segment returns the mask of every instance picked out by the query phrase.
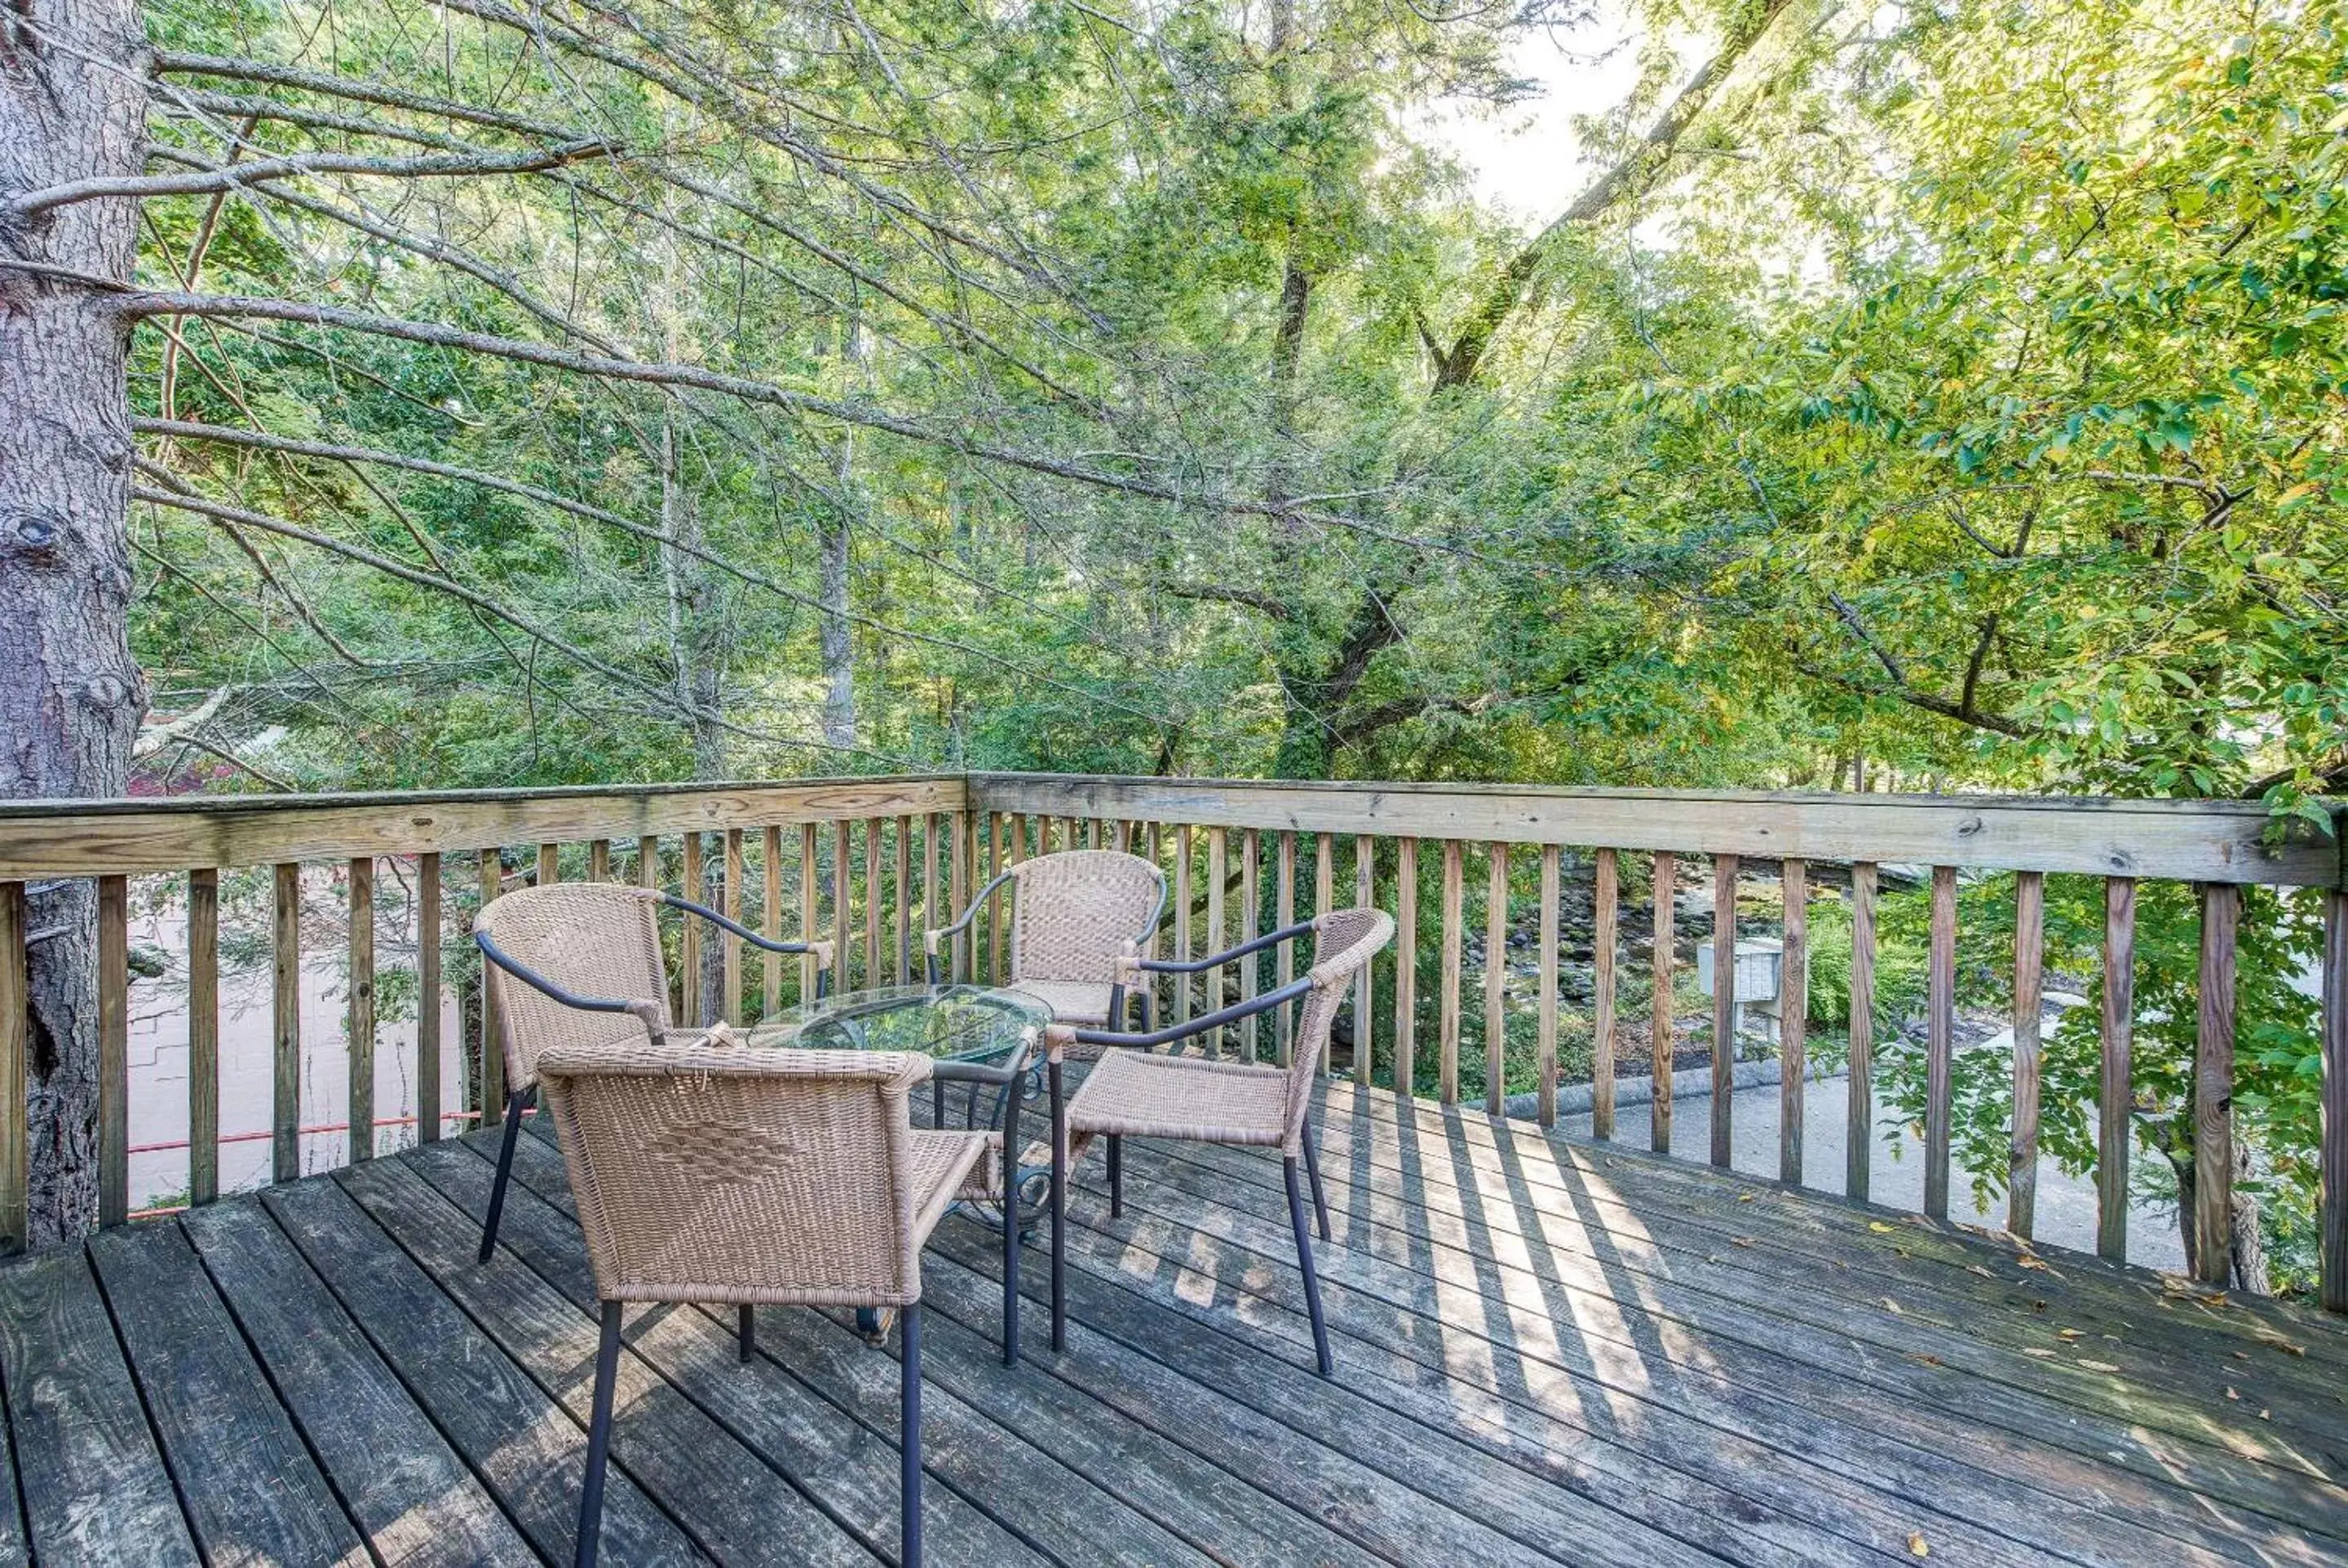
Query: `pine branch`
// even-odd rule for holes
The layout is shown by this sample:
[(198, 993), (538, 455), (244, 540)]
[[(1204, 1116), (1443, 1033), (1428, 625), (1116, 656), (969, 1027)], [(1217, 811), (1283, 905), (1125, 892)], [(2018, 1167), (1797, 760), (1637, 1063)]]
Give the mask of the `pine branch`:
[(624, 156), (623, 149), (599, 138), (515, 154), (446, 155), (404, 158), (316, 152), (176, 175), (99, 176), (28, 191), (0, 207), (0, 226), (13, 227), (54, 208), (87, 200), (225, 192), (271, 181), (324, 174), (354, 174), (386, 178), (434, 178), (534, 172), (590, 158)]

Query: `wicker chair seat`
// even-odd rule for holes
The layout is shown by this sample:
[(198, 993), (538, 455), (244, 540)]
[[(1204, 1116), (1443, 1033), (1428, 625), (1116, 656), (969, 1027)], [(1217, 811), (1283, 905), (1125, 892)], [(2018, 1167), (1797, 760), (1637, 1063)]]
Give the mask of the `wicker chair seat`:
[(1244, 1145), (1281, 1146), (1288, 1134), (1288, 1072), (1276, 1067), (1189, 1057), (1149, 1055), (1127, 1050), (1106, 1052), (1067, 1103), (1065, 1118), (1073, 1135), (1107, 1134), (1184, 1139)]
[(924, 1241), (953, 1201), (973, 1195), (973, 1188), (989, 1184), (988, 1171), (996, 1173), (991, 1184), (1000, 1186), (999, 1160), (985, 1157), (1000, 1148), (999, 1134), (916, 1129), (912, 1132), (908, 1174), (912, 1187), (913, 1232)]
[(1079, 1025), (1102, 1025), (1107, 1022), (1113, 988), (1108, 982), (1046, 979), (1022, 977), (1013, 982), (1012, 989), (1038, 999), (1048, 1006), (1056, 1021)]

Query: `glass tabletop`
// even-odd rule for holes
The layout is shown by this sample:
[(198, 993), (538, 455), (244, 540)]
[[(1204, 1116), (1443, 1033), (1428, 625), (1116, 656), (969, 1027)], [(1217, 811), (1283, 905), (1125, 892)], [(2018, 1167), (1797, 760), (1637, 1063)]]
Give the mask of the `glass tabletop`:
[(1047, 1002), (1015, 989), (967, 985), (916, 985), (846, 992), (787, 1009), (751, 1032), (751, 1042), (798, 1048), (919, 1052), (941, 1061), (984, 1061), (1037, 1040), (1053, 1017)]

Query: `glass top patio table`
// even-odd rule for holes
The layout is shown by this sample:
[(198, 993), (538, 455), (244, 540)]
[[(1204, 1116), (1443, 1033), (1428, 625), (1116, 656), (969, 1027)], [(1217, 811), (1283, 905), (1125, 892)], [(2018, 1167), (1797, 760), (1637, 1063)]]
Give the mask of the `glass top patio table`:
[(804, 1049), (895, 1051), (924, 1054), (942, 1063), (983, 1063), (1035, 1047), (1053, 1016), (1047, 1002), (1015, 989), (968, 985), (908, 985), (840, 993), (785, 1009), (750, 1032), (751, 1042)]

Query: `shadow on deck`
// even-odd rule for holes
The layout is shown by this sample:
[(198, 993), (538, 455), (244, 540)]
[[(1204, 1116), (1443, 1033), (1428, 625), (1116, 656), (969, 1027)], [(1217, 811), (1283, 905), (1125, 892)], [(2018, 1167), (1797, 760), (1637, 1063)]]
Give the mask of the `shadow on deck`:
[[(1622, 1151), (1559, 1141), (1339, 1083), (1329, 1091), (1323, 1144), (1336, 1242), (1323, 1252), (1339, 1370), (1334, 1385), (1315, 1377), (1276, 1162), (1244, 1153), (1142, 1144), (1128, 1158), (1128, 1217), (1110, 1221), (1097, 1160), (1081, 1172), (1072, 1201), (1069, 1349), (1052, 1356), (1043, 1311), (1028, 1312), (1025, 1364), (998, 1362), (996, 1250), (973, 1224), (949, 1219), (925, 1263), (930, 1554), (937, 1563), (2308, 1563), (2348, 1560), (2348, 1329), (2312, 1315), (2176, 1288), (2156, 1275), (2010, 1245)], [(494, 1149), (455, 1142), (98, 1237), (87, 1250), (0, 1267), (0, 1360), (11, 1484), (0, 1502), (1, 1563), (456, 1563), (568, 1561), (596, 1335), (588, 1271), (554, 1150), (525, 1137), (499, 1257), (472, 1263)], [(727, 1314), (649, 1307), (630, 1315), (604, 1539), (607, 1563), (870, 1563), (894, 1552), (896, 1368), (833, 1314), (763, 1311), (758, 1361), (740, 1366)]]

